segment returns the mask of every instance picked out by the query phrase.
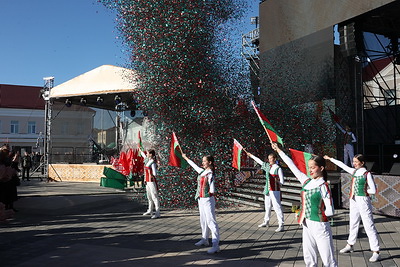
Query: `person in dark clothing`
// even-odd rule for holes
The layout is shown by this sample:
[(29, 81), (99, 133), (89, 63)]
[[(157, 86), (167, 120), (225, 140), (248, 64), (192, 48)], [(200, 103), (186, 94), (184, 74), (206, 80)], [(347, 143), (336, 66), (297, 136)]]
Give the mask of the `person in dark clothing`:
[(31, 156), (27, 153), (29, 152), (25, 152), (23, 157), (22, 158), (22, 180), (24, 181), (26, 176), (28, 182), (29, 181), (30, 181), (29, 177), (29, 173), (30, 169), (32, 166), (32, 161)]
[(11, 209), (15, 211), (13, 204), (18, 198), (17, 191), (17, 187), (19, 184), (19, 180), (17, 172), (18, 166), (14, 163), (17, 162), (14, 154), (10, 153), (8, 145), (4, 145), (0, 148), (2, 156), (2, 164), (6, 167), (11, 167), (12, 171), (11, 179), (8, 180), (1, 183), (0, 188), (0, 201), (5, 205), (5, 209), (7, 210)]
[(14, 211), (10, 209), (6, 209), (6, 207), (5, 203), (7, 202), (6, 198), (7, 194), (6, 191), (7, 187), (7, 183), (11, 180), (14, 175), (16, 175), (16, 171), (8, 165), (7, 167), (6, 164), (8, 160), (8, 151), (3, 151), (3, 148), (8, 148), (3, 146), (4, 147), (0, 147), (0, 223), (5, 221), (13, 216)]

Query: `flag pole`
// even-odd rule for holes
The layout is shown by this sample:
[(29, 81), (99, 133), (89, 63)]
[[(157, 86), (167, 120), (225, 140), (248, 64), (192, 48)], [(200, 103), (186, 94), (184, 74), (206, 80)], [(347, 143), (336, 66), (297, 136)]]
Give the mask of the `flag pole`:
[[(254, 101), (251, 101), (252, 104), (254, 109), (255, 110), (258, 117), (261, 122), (261, 118), (257, 111)], [(268, 132), (266, 127), (263, 125), (263, 127), (265, 131), (266, 132), (268, 137), (271, 143), (272, 141), (272, 140)]]

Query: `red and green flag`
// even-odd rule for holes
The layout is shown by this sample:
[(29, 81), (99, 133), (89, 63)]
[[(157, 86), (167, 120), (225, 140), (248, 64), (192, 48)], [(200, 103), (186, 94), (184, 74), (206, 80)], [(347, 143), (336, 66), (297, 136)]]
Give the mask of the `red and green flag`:
[(253, 107), (257, 114), (259, 119), (267, 134), (271, 142), (275, 142), (279, 143), (283, 145), (283, 141), (281, 137), (280, 137), (272, 126), (270, 122), (266, 117), (265, 115), (261, 113), (261, 112), (256, 106), (254, 102), (255, 101), (250, 102), (252, 103)]
[(233, 155), (232, 162), (232, 166), (240, 171), (241, 165), (241, 155), (243, 148), (243, 146), (235, 139), (234, 138), (233, 152), (232, 157)]
[(182, 157), (182, 150), (175, 133), (173, 131), (172, 136), (170, 148), (169, 165), (172, 166), (174, 166), (182, 168), (186, 168), (188, 165), (187, 161)]
[(288, 149), (290, 150), (292, 160), (299, 170), (305, 174), (310, 177), (310, 174), (308, 166), (308, 162), (312, 157), (313, 155), (309, 153), (296, 150), (292, 149)]
[(138, 146), (141, 151), (144, 151), (142, 139), (140, 134), (140, 130), (138, 133)]

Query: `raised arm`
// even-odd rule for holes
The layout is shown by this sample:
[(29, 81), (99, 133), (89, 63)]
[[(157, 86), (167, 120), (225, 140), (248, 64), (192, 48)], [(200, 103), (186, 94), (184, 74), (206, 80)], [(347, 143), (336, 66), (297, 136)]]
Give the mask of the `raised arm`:
[(335, 122), (336, 127), (343, 133), (347, 132), (345, 130), (339, 123)]
[(204, 169), (198, 166), (191, 160), (185, 155), (187, 154), (182, 154), (182, 156), (195, 171), (200, 174), (200, 173), (204, 171)]
[(307, 180), (310, 178), (306, 175), (307, 174), (302, 173), (288, 156), (280, 149), (276, 143), (272, 143), (272, 147), (279, 155), (283, 161), (287, 164), (289, 168), (295, 176), (302, 184)]
[(330, 157), (326, 155), (325, 154), (324, 159), (329, 160), (334, 164), (336, 165), (347, 172), (348, 173), (352, 174), (357, 169), (348, 166), (342, 162), (333, 158)]
[(262, 160), (250, 153), (247, 153), (247, 155), (251, 158), (257, 163), (260, 165), (263, 165), (264, 162)]
[(146, 158), (146, 154), (139, 148), (140, 154), (143, 158)]

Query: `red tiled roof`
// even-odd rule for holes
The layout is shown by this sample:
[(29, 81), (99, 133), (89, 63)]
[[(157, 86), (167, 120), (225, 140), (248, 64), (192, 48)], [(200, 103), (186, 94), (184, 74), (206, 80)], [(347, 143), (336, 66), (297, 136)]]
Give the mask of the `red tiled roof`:
[(41, 95), (40, 91), (43, 87), (30, 86), (12, 85), (0, 84), (0, 108), (7, 108), (30, 109), (40, 109), (44, 110), (45, 106), (45, 102)]

